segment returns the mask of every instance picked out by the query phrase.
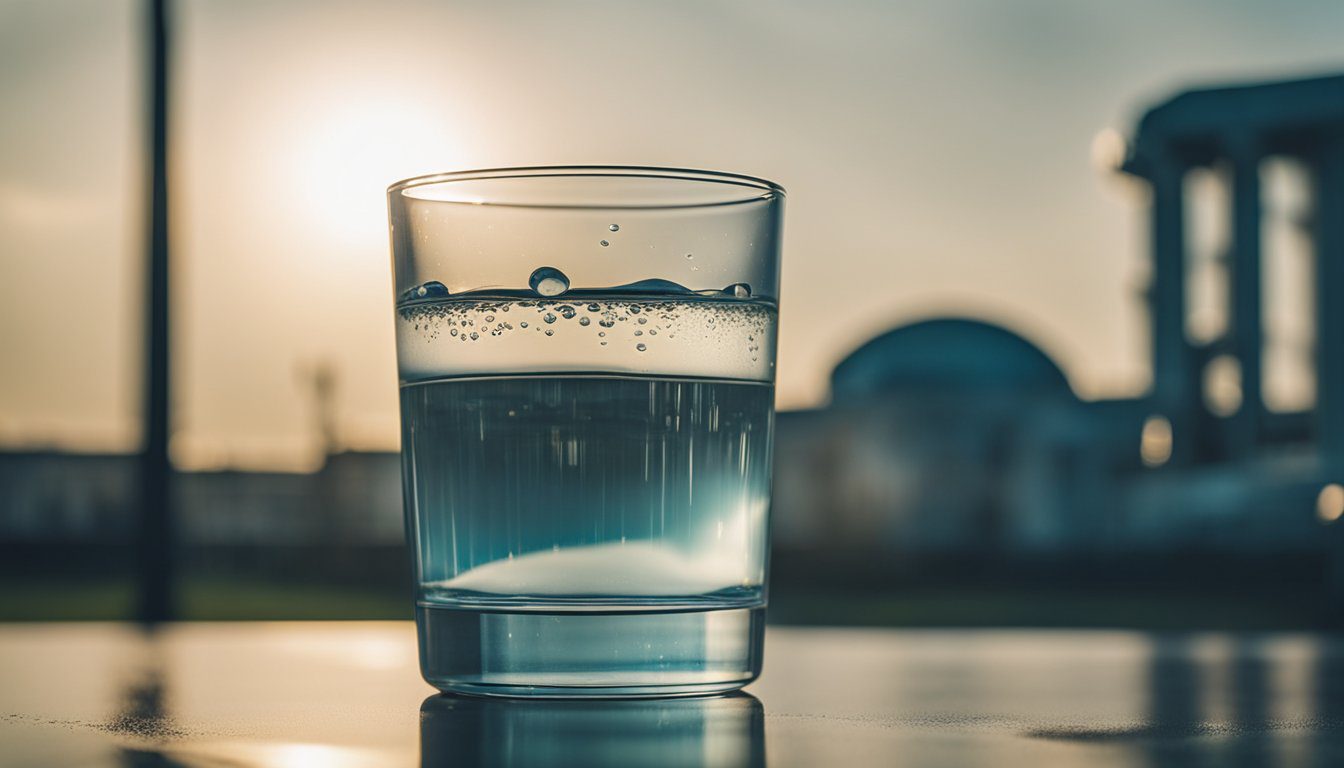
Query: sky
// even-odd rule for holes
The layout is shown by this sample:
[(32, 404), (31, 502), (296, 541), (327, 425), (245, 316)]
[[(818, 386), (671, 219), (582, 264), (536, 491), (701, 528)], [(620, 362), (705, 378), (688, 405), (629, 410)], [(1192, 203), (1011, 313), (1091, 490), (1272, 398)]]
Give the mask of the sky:
[[(397, 419), (384, 187), (396, 179), (431, 171), (515, 165), (589, 163), (676, 166), (734, 171), (769, 178), (787, 187), (778, 392), (781, 408), (824, 404), (829, 372), (850, 350), (884, 329), (932, 314), (970, 315), (1005, 324), (1044, 348), (1085, 399), (1134, 395), (1147, 386), (1147, 330), (1139, 292), (1147, 277), (1143, 190), (1100, 171), (1092, 157), (1097, 135), (1107, 129), (1129, 133), (1143, 108), (1188, 86), (1343, 70), (1344, 4), (1332, 2), (1069, 2), (1065, 0), (876, 2), (285, 2), (187, 0), (176, 3), (172, 130), (174, 458), (183, 466), (311, 467), (316, 446), (315, 413), (305, 370), (324, 362), (336, 372), (335, 417), (343, 444), (356, 448), (395, 449)], [(126, 0), (0, 0), (0, 414), (0, 445), (128, 451), (138, 442), (143, 196), (141, 6)]]

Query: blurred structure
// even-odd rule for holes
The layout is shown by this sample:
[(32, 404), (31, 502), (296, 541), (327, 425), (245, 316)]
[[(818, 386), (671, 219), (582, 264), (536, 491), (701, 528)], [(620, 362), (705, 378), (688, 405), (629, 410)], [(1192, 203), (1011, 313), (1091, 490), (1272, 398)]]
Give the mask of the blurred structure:
[[(1331, 544), (1318, 525), (1338, 519), (1330, 489), (1344, 478), (1344, 306), (1338, 299), (1344, 291), (1344, 75), (1287, 82), (1201, 90), (1183, 94), (1149, 111), (1142, 120), (1123, 170), (1147, 180), (1152, 190), (1153, 285), (1149, 295), (1153, 326), (1153, 385), (1149, 407), (1171, 423), (1171, 457), (1166, 471), (1137, 477), (1129, 514), (1134, 531), (1156, 539), (1178, 519), (1207, 546), (1282, 547), (1322, 550)], [(1212, 173), (1228, 205), (1226, 245), (1213, 267), (1222, 272), (1214, 330), (1198, 328), (1197, 264), (1187, 229), (1190, 217), (1189, 178), (1196, 172)], [(1270, 400), (1273, 384), (1288, 372), (1296, 378), (1297, 395)], [(1274, 174), (1292, 173), (1300, 188), (1287, 194), (1269, 186)], [(1273, 290), (1297, 270), (1299, 291)], [(1275, 237), (1271, 227), (1286, 217), (1287, 237)]]
[(1112, 535), (1113, 500), (1096, 492), (1111, 478), (1139, 464), (1136, 438), (1140, 409), (1129, 403), (1085, 403), (1077, 399), (1060, 369), (1037, 346), (1005, 329), (968, 319), (934, 319), (892, 330), (865, 344), (839, 364), (832, 375), (832, 403), (825, 410), (781, 413), (778, 427), (775, 531), (777, 546), (851, 553), (875, 548), (896, 554), (933, 556), (1070, 553), (1096, 546)]
[[(857, 556), (887, 564), (871, 577), (928, 564), (928, 554), (1025, 563), (1069, 563), (1068, 572), (1083, 576), (1114, 566), (1118, 558), (1154, 557), (1174, 579), (1200, 567), (1200, 556), (1254, 556), (1300, 576), (1324, 573), (1335, 543), (1322, 529), (1344, 511), (1344, 269), (1344, 76), (1187, 92), (1150, 110), (1143, 118), (1122, 169), (1151, 185), (1153, 282), (1146, 295), (1152, 319), (1152, 388), (1142, 399), (1083, 403), (1076, 398), (1058, 368), (1036, 346), (1007, 330), (965, 319), (930, 320), (890, 331), (860, 347), (834, 369), (831, 404), (823, 410), (781, 414), (775, 539), (789, 568), (813, 572), (812, 560), (854, 562)], [(1228, 206), (1211, 248), (1189, 236), (1188, 220), (1208, 203), (1210, 187)], [(1281, 573), (1258, 571), (1218, 576), (1273, 581)], [(1272, 195), (1265, 177), (1286, 175), (1302, 189), (1276, 182)], [(1289, 205), (1287, 232), (1269, 231)], [(1277, 385), (1278, 402), (1266, 404), (1271, 382)], [(1196, 171), (1205, 173), (1204, 186), (1189, 183)]]

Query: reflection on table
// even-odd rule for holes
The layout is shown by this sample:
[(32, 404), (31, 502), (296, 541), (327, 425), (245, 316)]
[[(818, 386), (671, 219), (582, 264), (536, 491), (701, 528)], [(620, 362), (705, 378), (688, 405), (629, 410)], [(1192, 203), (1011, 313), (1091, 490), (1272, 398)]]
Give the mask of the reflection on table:
[(482, 765), (743, 765), (1076, 766), (1159, 768), (1195, 765), (1282, 765), (1309, 768), (1344, 765), (1344, 641), (1324, 634), (1195, 633), (1168, 635), (1115, 631), (769, 629), (765, 673), (745, 694), (717, 698), (620, 701), (500, 700), (434, 696), (418, 676), (414, 627), (408, 622), (180, 624), (147, 634), (122, 624), (0, 625), (0, 766), (344, 768)]
[(765, 765), (764, 714), (760, 701), (751, 695), (737, 694), (722, 697), (632, 700), (537, 700), (472, 698), (437, 695), (426, 698), (421, 707), (421, 763), (422, 767), (519, 765), (536, 766), (757, 766)]

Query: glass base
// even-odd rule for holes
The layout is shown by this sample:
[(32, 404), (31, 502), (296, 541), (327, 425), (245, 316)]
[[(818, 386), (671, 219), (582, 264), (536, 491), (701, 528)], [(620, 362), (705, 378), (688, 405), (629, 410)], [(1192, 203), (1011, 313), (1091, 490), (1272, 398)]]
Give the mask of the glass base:
[(421, 667), (425, 680), (441, 691), (471, 695), (568, 698), (617, 698), (712, 695), (737, 690), (754, 680), (760, 674), (764, 625), (764, 607), (652, 611), (646, 606), (602, 606), (601, 610), (505, 610), (420, 604), (417, 609)]

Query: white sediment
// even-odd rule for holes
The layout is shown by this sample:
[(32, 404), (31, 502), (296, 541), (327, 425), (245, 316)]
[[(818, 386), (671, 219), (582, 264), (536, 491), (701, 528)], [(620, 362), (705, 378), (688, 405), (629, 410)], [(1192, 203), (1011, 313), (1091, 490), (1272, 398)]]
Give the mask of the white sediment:
[(646, 541), (608, 543), (529, 553), (480, 565), (450, 579), (429, 583), (427, 587), (497, 594), (624, 596), (675, 596), (704, 594), (724, 589), (754, 586), (755, 580), (746, 571), (747, 558), (741, 553), (714, 549), (703, 554), (690, 556), (675, 548)]

